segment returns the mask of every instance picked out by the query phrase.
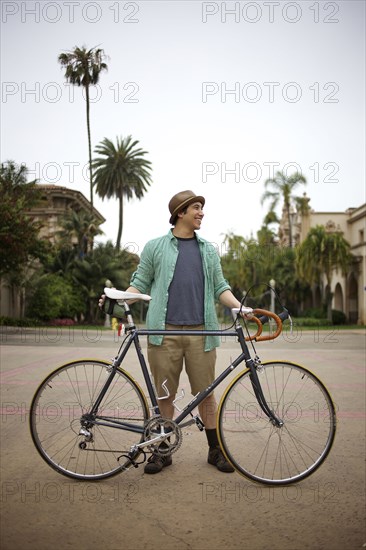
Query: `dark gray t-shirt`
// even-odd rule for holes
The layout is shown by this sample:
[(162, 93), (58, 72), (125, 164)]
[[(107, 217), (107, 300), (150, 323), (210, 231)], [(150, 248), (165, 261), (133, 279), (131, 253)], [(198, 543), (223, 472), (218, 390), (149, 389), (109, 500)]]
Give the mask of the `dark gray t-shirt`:
[(204, 276), (201, 256), (198, 243), (195, 237), (187, 239), (178, 238), (178, 256), (172, 281), (169, 288), (169, 294), (166, 319), (167, 324), (180, 325), (199, 325), (204, 324)]

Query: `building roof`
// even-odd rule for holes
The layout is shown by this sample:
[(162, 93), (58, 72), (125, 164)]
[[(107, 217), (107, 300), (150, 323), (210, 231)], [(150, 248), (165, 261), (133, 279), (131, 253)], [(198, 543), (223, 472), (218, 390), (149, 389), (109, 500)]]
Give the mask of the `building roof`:
[[(65, 187), (52, 184), (36, 184), (36, 188), (40, 189), (46, 196), (50, 196), (55, 197), (59, 196), (63, 198), (68, 199), (73, 203), (77, 204), (82, 208), (86, 210), (90, 210), (91, 204), (89, 200), (79, 191)], [(93, 213), (99, 224), (99, 225), (107, 221), (93, 205)], [(31, 212), (35, 212), (39, 209), (37, 207), (33, 207)]]

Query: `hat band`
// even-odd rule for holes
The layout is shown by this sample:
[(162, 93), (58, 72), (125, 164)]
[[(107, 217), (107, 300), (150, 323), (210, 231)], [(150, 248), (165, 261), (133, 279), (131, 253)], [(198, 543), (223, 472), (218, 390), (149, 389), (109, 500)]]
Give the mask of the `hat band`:
[[(194, 200), (196, 197), (190, 197), (177, 206), (174, 210), (171, 215), (171, 217), (175, 216), (181, 209), (183, 209), (186, 204), (190, 202), (195, 202), (195, 200)], [(197, 198), (197, 202), (200, 202), (202, 205), (202, 202)]]

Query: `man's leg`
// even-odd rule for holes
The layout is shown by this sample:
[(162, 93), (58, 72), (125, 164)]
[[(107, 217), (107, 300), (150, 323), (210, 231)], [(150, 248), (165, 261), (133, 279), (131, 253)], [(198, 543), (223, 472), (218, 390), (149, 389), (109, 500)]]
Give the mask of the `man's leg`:
[(217, 405), (215, 397), (212, 392), (199, 406), (199, 413), (206, 428), (206, 429), (216, 429)]
[[(183, 355), (180, 344), (179, 337), (165, 337), (161, 346), (148, 345), (148, 359), (151, 371), (154, 379), (154, 383), (157, 395), (162, 398), (158, 402), (161, 415), (166, 418), (172, 419), (174, 415), (174, 408), (173, 403), (177, 389), (180, 375), (183, 365)], [(161, 456), (154, 452), (150, 457), (144, 469), (145, 473), (149, 474), (153, 474), (161, 472), (163, 468), (172, 465), (172, 456)], [(170, 395), (166, 398), (166, 393), (162, 387), (163, 382), (167, 387)]]
[[(208, 352), (204, 352), (204, 339), (197, 336), (191, 336), (189, 342), (186, 341), (185, 356), (185, 364), (187, 373), (189, 377), (193, 396), (205, 389), (212, 383), (215, 377), (216, 350), (212, 350)], [(217, 404), (213, 392), (199, 406), (199, 412), (205, 427), (206, 435), (209, 447), (208, 459), (208, 463), (216, 466), (219, 471), (233, 473), (234, 469), (226, 459), (222, 452), (220, 447), (216, 428), (217, 416)]]
[(165, 418), (172, 419), (173, 419), (174, 413), (174, 407), (173, 402), (175, 398), (175, 396), (171, 396), (166, 399), (160, 399), (158, 402), (159, 407), (161, 415)]

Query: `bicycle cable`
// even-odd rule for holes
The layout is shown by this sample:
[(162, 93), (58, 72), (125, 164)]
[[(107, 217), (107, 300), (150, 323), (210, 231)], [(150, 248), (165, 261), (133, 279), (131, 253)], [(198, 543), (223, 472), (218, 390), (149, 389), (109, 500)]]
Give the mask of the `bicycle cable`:
[[(263, 285), (267, 287), (271, 292), (272, 290), (274, 294), (277, 299), (279, 304), (283, 310), (287, 310), (283, 305), (276, 290), (270, 284), (266, 283), (255, 283), (246, 292), (241, 301), (241, 305), (238, 316), (239, 316), (241, 311), (242, 307), (245, 307), (244, 304), (249, 294), (252, 290), (254, 287)], [(250, 337), (250, 334), (246, 320), (242, 317), (245, 328), (247, 334), (255, 355), (255, 360), (259, 360), (253, 341)]]
[[(244, 306), (244, 303), (248, 296), (252, 290), (254, 288), (262, 285), (266, 287), (271, 291), (273, 291), (274, 294), (279, 304), (282, 309), (286, 310), (286, 309), (283, 305), (277, 292), (274, 287), (267, 283), (254, 283), (245, 294), (241, 301), (242, 306)], [(263, 293), (262, 296), (263, 296), (267, 293)]]
[[(240, 312), (241, 314), (242, 307), (246, 307), (244, 304), (249, 294), (252, 290), (253, 288), (257, 286), (264, 285), (274, 292), (275, 295), (282, 309), (287, 311), (285, 307), (283, 305), (276, 290), (268, 284), (266, 283), (254, 283), (245, 294), (241, 300), (240, 302), (241, 306), (237, 317), (241, 317)], [(234, 320), (232, 324), (228, 327), (224, 329), (221, 330), (225, 331), (228, 331), (234, 327), (236, 322), (236, 320)], [(244, 318), (242, 316), (242, 318), (244, 322), (247, 334), (250, 338), (250, 336), (249, 330)], [(254, 352), (255, 351), (252, 340), (250, 339), (250, 340), (252, 344)]]
[(259, 358), (257, 354), (256, 350), (254, 346), (253, 340), (250, 336), (250, 334), (249, 330), (248, 325), (245, 319), (243, 317), (243, 321), (244, 325), (248, 338), (249, 341), (253, 349), (254, 355), (255, 353), (255, 359), (254, 357), (255, 362), (259, 360)]

